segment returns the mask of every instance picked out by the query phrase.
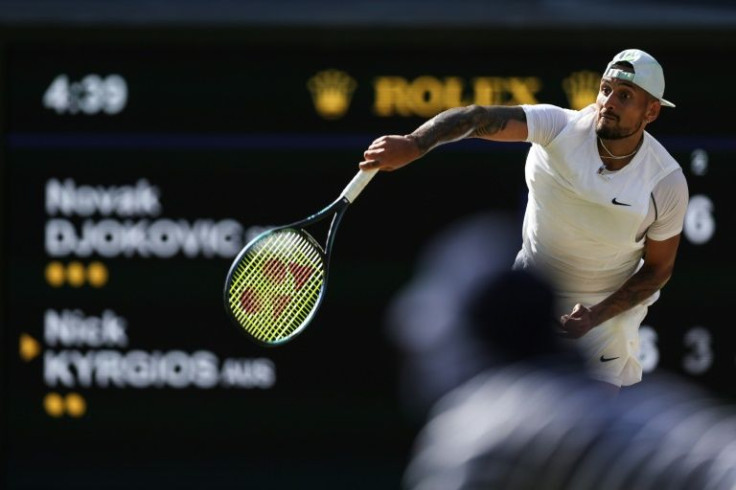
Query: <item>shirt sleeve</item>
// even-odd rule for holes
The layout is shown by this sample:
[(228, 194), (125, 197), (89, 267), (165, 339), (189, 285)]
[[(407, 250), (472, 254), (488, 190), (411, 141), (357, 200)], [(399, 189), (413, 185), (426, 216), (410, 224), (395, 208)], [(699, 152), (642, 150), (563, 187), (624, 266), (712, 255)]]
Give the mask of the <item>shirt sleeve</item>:
[(526, 115), (528, 132), (527, 142), (534, 143), (545, 146), (552, 142), (566, 126), (570, 120), (578, 112), (568, 109), (564, 109), (560, 107), (548, 104), (521, 105)]
[(686, 212), (689, 200), (689, 192), (686, 180), (681, 168), (669, 174), (658, 183), (653, 190), (652, 195), (655, 206), (656, 218), (647, 231), (647, 237), (659, 241), (668, 239), (682, 232)]

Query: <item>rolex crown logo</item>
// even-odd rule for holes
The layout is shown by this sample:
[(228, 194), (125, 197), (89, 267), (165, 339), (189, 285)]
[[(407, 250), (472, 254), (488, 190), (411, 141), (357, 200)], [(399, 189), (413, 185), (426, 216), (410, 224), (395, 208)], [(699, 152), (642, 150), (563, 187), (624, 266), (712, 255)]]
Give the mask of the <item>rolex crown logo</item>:
[(571, 109), (579, 110), (595, 102), (600, 86), (600, 74), (589, 71), (580, 71), (572, 73), (569, 77), (564, 79), (562, 83), (563, 88), (567, 95), (569, 105)]
[(316, 74), (308, 80), (307, 87), (311, 93), (313, 102), (316, 110), (319, 115), (326, 119), (338, 119), (345, 115), (349, 107), (352, 97), (354, 91), (357, 86), (357, 82), (349, 75), (342, 71), (334, 69), (327, 69)]

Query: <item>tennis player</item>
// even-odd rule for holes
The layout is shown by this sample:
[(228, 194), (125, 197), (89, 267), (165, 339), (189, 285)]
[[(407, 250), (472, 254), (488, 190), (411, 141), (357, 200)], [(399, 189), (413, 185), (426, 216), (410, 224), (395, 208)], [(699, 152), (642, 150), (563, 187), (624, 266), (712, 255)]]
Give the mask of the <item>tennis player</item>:
[(679, 164), (645, 128), (659, 117), (661, 108), (675, 105), (663, 98), (665, 85), (662, 67), (648, 52), (629, 48), (617, 54), (605, 69), (595, 103), (579, 111), (546, 104), (511, 106), (469, 106), (450, 109), (435, 116), (408, 135), (386, 135), (374, 140), (364, 154), (363, 169), (396, 170), (425, 155), (439, 145), (468, 138), (531, 143), (525, 170), (528, 198), (523, 227), (522, 245), (515, 261), (514, 268), (534, 268), (547, 276), (557, 293), (561, 335), (572, 340), (586, 358), (592, 376), (618, 389), (641, 381), (638, 329), (648, 310), (672, 275), (689, 196), (687, 183)]

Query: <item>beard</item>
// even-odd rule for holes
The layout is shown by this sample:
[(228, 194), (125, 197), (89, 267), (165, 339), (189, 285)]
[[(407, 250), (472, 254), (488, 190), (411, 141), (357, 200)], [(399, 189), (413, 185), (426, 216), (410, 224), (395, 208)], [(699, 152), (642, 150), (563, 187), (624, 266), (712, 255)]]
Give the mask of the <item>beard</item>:
[(607, 140), (613, 140), (624, 139), (638, 132), (642, 124), (641, 121), (636, 128), (629, 130), (625, 128), (604, 126), (601, 119), (599, 120), (594, 130), (599, 138)]

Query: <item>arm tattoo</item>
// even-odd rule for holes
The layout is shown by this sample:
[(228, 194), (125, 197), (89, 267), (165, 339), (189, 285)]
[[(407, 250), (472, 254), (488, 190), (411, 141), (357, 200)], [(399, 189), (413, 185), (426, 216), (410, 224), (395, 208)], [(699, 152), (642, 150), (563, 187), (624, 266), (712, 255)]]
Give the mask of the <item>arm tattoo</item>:
[(426, 122), (418, 128), (410, 135), (416, 142), (423, 154), (440, 144), (456, 141), (468, 137), (488, 137), (502, 131), (510, 120), (526, 121), (525, 112), (519, 107), (495, 106), (480, 106), (475, 105), (471, 106), (450, 109), (439, 114)]
[(599, 320), (600, 323), (620, 314), (639, 304), (660, 289), (668, 282), (671, 272), (670, 270), (664, 275), (650, 268), (644, 266), (633, 276), (617, 291), (600, 303), (601, 309)]

